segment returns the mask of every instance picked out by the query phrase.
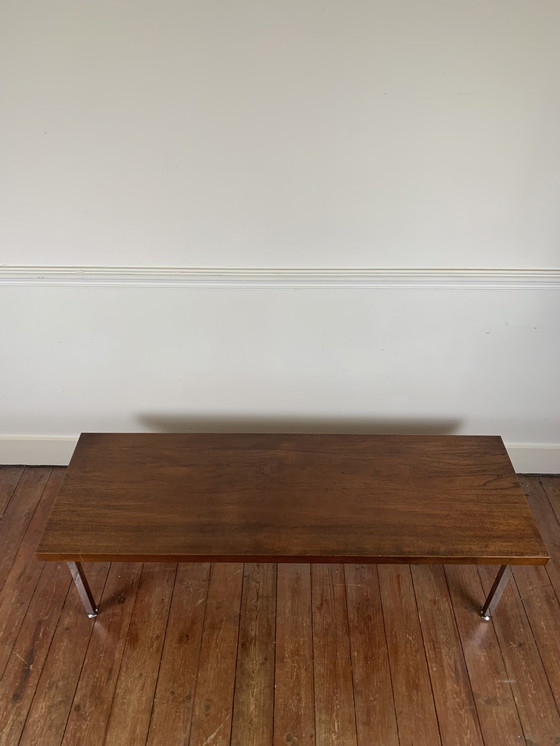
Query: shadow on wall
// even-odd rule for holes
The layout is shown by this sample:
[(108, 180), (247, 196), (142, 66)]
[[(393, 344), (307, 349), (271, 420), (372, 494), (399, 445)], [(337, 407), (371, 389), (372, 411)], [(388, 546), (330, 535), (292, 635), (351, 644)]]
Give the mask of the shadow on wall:
[(360, 418), (302, 417), (267, 415), (247, 416), (243, 415), (211, 416), (190, 415), (140, 414), (137, 419), (140, 425), (149, 431), (169, 433), (179, 432), (268, 433), (297, 433), (402, 434), (448, 435), (457, 433), (461, 424), (460, 419), (414, 419), (388, 418), (380, 419)]

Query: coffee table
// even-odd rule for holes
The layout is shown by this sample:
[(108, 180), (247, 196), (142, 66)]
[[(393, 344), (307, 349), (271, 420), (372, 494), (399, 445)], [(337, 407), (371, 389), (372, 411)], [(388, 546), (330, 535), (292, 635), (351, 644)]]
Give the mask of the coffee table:
[(501, 565), (497, 578), (480, 612), (483, 619), (489, 620), (511, 573), (512, 564), (545, 564), (549, 558), (500, 437), (474, 436), (243, 434), (97, 434), (81, 434), (37, 551), (38, 560), (67, 561), (88, 616), (95, 617), (99, 613), (84, 575), (83, 562), (101, 561), (401, 563), (469, 563)]

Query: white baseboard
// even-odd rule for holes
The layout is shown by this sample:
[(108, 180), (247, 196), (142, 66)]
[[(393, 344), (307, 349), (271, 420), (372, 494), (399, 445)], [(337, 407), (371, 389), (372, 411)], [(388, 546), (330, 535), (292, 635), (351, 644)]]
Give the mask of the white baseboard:
[(69, 462), (78, 439), (77, 435), (58, 436), (38, 435), (0, 435), (0, 465), (46, 465), (53, 466), (57, 465), (66, 466)]
[[(68, 464), (78, 439), (77, 435), (54, 436), (12, 435), (0, 435), (0, 464), (7, 465), (60, 465), (64, 466)], [(560, 474), (560, 443), (555, 444), (535, 443), (505, 443), (516, 473)]]
[(560, 443), (505, 443), (511, 460), (517, 473), (522, 474), (560, 474)]

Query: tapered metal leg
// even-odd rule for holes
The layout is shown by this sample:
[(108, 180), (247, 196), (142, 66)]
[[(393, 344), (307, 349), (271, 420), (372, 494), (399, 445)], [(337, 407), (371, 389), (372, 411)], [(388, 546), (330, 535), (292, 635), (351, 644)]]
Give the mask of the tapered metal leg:
[(507, 565), (502, 565), (492, 586), (490, 592), (480, 613), (480, 616), (487, 621), (491, 620), (494, 611), (504, 591), (512, 572), (511, 566)]
[(70, 570), (73, 580), (81, 599), (88, 617), (91, 618), (95, 618), (98, 613), (98, 609), (95, 603), (82, 566), (80, 562), (67, 562), (68, 566)]

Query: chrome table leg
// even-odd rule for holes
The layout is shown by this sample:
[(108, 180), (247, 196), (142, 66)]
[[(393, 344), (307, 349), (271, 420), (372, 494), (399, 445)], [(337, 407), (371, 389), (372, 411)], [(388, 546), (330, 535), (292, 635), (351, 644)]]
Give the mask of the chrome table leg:
[(489, 594), (481, 611), (480, 612), (480, 616), (487, 621), (491, 620), (494, 611), (500, 599), (512, 573), (512, 569), (510, 565), (502, 565), (490, 590)]
[(99, 612), (94, 600), (90, 589), (81, 562), (67, 562), (69, 568), (74, 582), (83, 604), (88, 617), (91, 618), (95, 618)]

